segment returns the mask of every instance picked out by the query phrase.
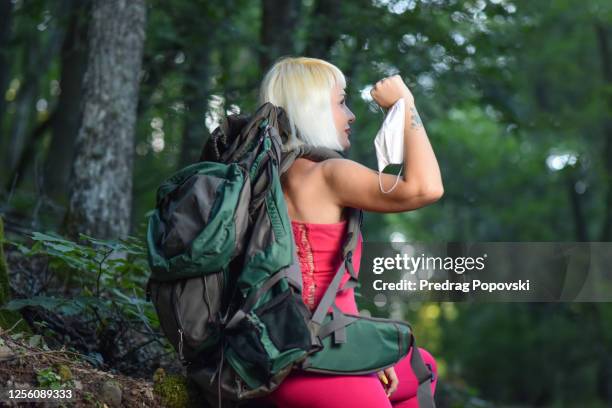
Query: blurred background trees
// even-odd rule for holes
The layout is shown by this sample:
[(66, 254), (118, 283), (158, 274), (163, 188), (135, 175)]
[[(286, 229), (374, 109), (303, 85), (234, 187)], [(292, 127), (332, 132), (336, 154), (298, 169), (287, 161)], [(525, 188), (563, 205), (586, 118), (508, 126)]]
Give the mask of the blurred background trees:
[[(400, 73), (412, 91), (443, 172), (445, 196), (433, 206), (402, 214), (365, 214), (363, 234), (367, 241), (612, 241), (612, 4), (605, 0), (531, 2), (524, 0), (359, 0), (342, 2), (333, 0), (189, 1), (185, 0), (133, 2), (147, 17), (128, 20), (129, 31), (122, 32), (96, 25), (96, 7), (105, 2), (82, 0), (0, 0), (0, 210), (7, 234), (38, 230), (64, 231), (68, 210), (89, 200), (102, 209), (95, 230), (87, 222), (76, 222), (73, 234), (85, 232), (104, 239), (120, 233), (113, 227), (128, 222), (121, 231), (142, 238), (158, 184), (176, 169), (195, 161), (204, 142), (224, 114), (253, 112), (259, 84), (266, 69), (281, 55), (302, 55), (324, 58), (337, 65), (347, 76), (348, 103), (356, 115), (350, 157), (375, 169), (373, 138), (384, 117), (369, 99), (369, 87), (383, 76)], [(402, 305), (403, 317), (416, 323), (419, 343), (438, 357), (444, 380), (492, 402), (529, 406), (610, 406), (612, 402), (612, 308), (607, 304), (411, 304)], [(88, 97), (100, 83), (83, 78), (98, 58), (114, 80), (124, 81), (131, 103), (109, 92), (101, 104), (111, 117), (106, 128), (87, 115)], [(110, 52), (111, 40), (91, 41), (96, 28), (122, 42), (145, 37), (142, 57)], [(114, 150), (133, 165), (110, 166), (101, 157)], [(80, 145), (95, 140), (84, 161), (78, 161)], [(75, 174), (89, 174), (82, 180), (70, 175), (73, 167)], [(372, 310), (373, 314), (388, 314), (389, 309)]]

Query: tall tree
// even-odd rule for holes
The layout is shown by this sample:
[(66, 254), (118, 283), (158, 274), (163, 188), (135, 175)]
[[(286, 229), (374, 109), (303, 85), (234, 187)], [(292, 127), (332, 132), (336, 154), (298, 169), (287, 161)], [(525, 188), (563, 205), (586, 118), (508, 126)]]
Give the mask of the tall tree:
[[(606, 191), (603, 222), (600, 234), (600, 241), (604, 242), (608, 242), (612, 240), (612, 120), (609, 114), (604, 118), (603, 129), (604, 136), (603, 161), (605, 170), (604, 177), (604, 187)], [(602, 21), (595, 22), (595, 29), (597, 37), (603, 80), (608, 90), (605, 94), (603, 102), (608, 114), (612, 108), (612, 59), (612, 46), (609, 41), (612, 36), (612, 31), (609, 25)], [(603, 400), (608, 402), (612, 402), (612, 353), (609, 352), (600, 354), (601, 358), (598, 375), (598, 391)], [(601, 315), (602, 309), (596, 308), (597, 314)]]
[[(5, 167), (0, 175), (4, 176), (7, 190), (15, 188), (23, 181), (26, 175), (26, 170), (32, 169), (32, 162), (41, 140), (48, 128), (53, 118), (52, 114), (41, 122), (37, 122), (36, 102), (37, 98), (44, 94), (44, 80), (61, 45), (65, 36), (64, 17), (69, 11), (74, 0), (62, 0), (54, 3), (48, 8), (42, 3), (29, 3), (20, 7), (29, 18), (48, 18), (47, 22), (37, 27), (37, 31), (30, 29), (29, 25), (25, 29), (23, 20), (19, 25), (15, 15), (15, 30), (13, 41), (25, 41), (27, 45), (22, 55), (22, 68), (23, 72), (15, 99), (12, 103), (14, 107), (14, 115), (4, 137), (3, 142), (7, 144), (4, 153), (4, 159), (0, 164)], [(32, 22), (26, 19), (26, 25)]]
[(337, 23), (339, 20), (341, 9), (341, 3), (333, 0), (316, 0), (310, 21), (309, 37), (305, 53), (309, 57), (328, 59), (331, 48), (338, 37)]
[[(605, 202), (605, 213), (600, 235), (600, 241), (608, 241), (612, 240), (612, 120), (609, 115), (604, 119), (603, 130), (605, 139), (603, 153), (603, 160), (606, 171), (605, 184), (607, 190)], [(602, 75), (607, 89), (611, 89), (612, 85), (612, 46), (610, 45), (611, 31), (607, 25), (603, 22), (597, 22), (595, 26), (601, 63)], [(607, 91), (604, 102), (609, 112), (612, 107), (612, 91)]]
[(61, 75), (59, 84), (61, 91), (54, 115), (54, 119), (51, 125), (53, 134), (45, 162), (44, 181), (44, 188), (47, 195), (57, 200), (65, 197), (68, 193), (67, 186), (74, 150), (75, 141), (79, 128), (81, 113), (81, 108), (80, 104), (82, 83), (87, 61), (87, 8), (91, 2), (78, 0), (73, 2), (70, 13), (67, 33), (61, 51)]
[[(184, 41), (185, 63), (182, 90), (185, 107), (184, 121), (178, 166), (182, 167), (197, 161), (202, 146), (208, 134), (205, 124), (205, 117), (208, 107), (208, 102), (210, 95), (211, 77), (214, 73), (212, 54), (216, 44), (225, 40), (218, 35), (216, 31), (222, 31), (227, 37), (229, 29), (224, 31), (222, 27), (231, 25), (231, 17), (227, 11), (228, 4), (222, 6), (203, 3), (187, 3), (180, 9), (183, 25), (177, 27), (180, 35)], [(224, 71), (230, 67), (223, 66)], [(198, 44), (194, 48), (193, 44)]]
[(2, 119), (4, 115), (5, 101), (4, 97), (6, 88), (8, 82), (10, 66), (8, 62), (10, 57), (8, 54), (9, 49), (8, 46), (10, 38), (10, 31), (12, 20), (12, 0), (0, 0), (0, 132), (2, 128)]
[(262, 51), (260, 54), (260, 66), (261, 72), (265, 72), (273, 60), (281, 56), (295, 52), (295, 39), (296, 27), (299, 20), (301, 8), (301, 0), (263, 0), (262, 5), (261, 39)]
[[(40, 35), (35, 31), (22, 31), (23, 38), (28, 44), (23, 55), (23, 65), (25, 69), (20, 87), (14, 102), (15, 106), (15, 113), (10, 128), (7, 132), (8, 138), (4, 161), (4, 174), (8, 175), (7, 185), (11, 185), (18, 176), (22, 178), (23, 174), (18, 174), (16, 170), (24, 155), (27, 154), (26, 147), (33, 142), (33, 137), (41, 133), (31, 129), (37, 129), (35, 111), (36, 99), (40, 92), (41, 80), (47, 71), (63, 41), (65, 30), (61, 23), (62, 18), (70, 8), (71, 0), (63, 0), (54, 3), (50, 15), (54, 16), (49, 27), (45, 29), (46, 35)], [(38, 8), (34, 4), (27, 4), (34, 9)]]
[(189, 63), (184, 86), (185, 92), (186, 111), (185, 124), (181, 146), (181, 152), (179, 162), (180, 167), (188, 165), (197, 161), (199, 154), (207, 133), (204, 120), (208, 105), (210, 73), (210, 49), (206, 46), (202, 46), (191, 54), (192, 59)]
[(135, 127), (140, 73), (145, 33), (146, 8), (144, 0), (123, 1), (119, 0), (94, 0), (89, 32), (89, 55), (83, 90), (83, 120), (76, 140), (75, 155), (69, 186), (70, 204), (64, 222), (65, 233), (74, 237), (80, 232), (103, 238), (126, 236), (129, 232), (132, 197), (132, 175)]
[(65, 0), (67, 15), (61, 15), (62, 20), (66, 20), (68, 28), (65, 36), (60, 55), (61, 63), (60, 93), (58, 103), (47, 118), (41, 122), (30, 132), (26, 143), (6, 184), (6, 190), (19, 187), (34, 164), (34, 158), (41, 149), (41, 142), (48, 130), (52, 129), (53, 135), (50, 148), (45, 161), (45, 168), (41, 177), (37, 177), (36, 184), (44, 184), (45, 194), (57, 200), (63, 199), (67, 194), (67, 183), (73, 156), (75, 139), (79, 128), (81, 93), (81, 87), (87, 59), (86, 48), (87, 23), (85, 14), (87, 9), (88, 1), (74, 0)]

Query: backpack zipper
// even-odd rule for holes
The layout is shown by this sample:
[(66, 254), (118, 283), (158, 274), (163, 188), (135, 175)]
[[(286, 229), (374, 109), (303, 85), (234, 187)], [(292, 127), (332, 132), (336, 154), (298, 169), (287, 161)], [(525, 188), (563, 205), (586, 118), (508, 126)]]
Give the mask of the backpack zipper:
[(181, 315), (178, 310), (177, 303), (175, 300), (175, 292), (173, 289), (172, 294), (172, 302), (174, 314), (177, 322), (177, 327), (179, 335), (179, 350), (180, 348), (179, 354), (181, 354), (185, 340), (191, 347), (197, 347), (193, 345), (197, 343), (197, 341), (184, 331), (184, 327)]
[(352, 314), (344, 313), (347, 316), (360, 318), (361, 319), (374, 321), (389, 322), (397, 323), (403, 325), (407, 325), (410, 329), (412, 335), (412, 326), (408, 323), (403, 321), (391, 319), (384, 318), (380, 318), (364, 316)]
[[(171, 300), (179, 334), (181, 348), (185, 342), (191, 347), (196, 348), (200, 346), (200, 345), (207, 340), (202, 340), (196, 339), (190, 335), (184, 329), (184, 325), (180, 312), (179, 314), (178, 305), (175, 299), (175, 291), (173, 290), (171, 294), (172, 298)], [(219, 276), (216, 277), (217, 284), (221, 290), (222, 284), (220, 280)], [(204, 284), (205, 290), (207, 290), (207, 282), (205, 279)], [(209, 317), (209, 322), (215, 317)], [(210, 306), (208, 306), (209, 311), (209, 315), (211, 311)], [(210, 337), (208, 335), (207, 339)], [(213, 279), (211, 275), (211, 279)]]
[(372, 373), (383, 370), (387, 368), (391, 367), (397, 364), (397, 360), (396, 362), (377, 368), (367, 370), (355, 371), (340, 371), (336, 370), (314, 369), (307, 366), (306, 368), (301, 368), (301, 370), (310, 372), (328, 374), (333, 374), (356, 375), (363, 375)]
[(179, 340), (178, 349), (179, 359), (182, 361), (184, 361), (183, 350), (183, 331), (180, 327), (178, 330), (179, 336)]

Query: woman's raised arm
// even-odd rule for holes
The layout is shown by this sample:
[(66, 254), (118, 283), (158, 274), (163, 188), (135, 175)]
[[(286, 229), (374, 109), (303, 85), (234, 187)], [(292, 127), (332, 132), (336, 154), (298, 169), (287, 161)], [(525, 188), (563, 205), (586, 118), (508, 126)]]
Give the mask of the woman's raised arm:
[[(371, 92), (373, 98), (380, 106), (387, 108), (393, 105), (400, 97), (405, 99), (404, 156), (404, 174), (394, 189), (387, 194), (380, 191), (378, 172), (351, 160), (343, 159), (326, 160), (320, 164), (322, 175), (331, 197), (341, 206), (348, 206), (375, 212), (402, 212), (416, 209), (437, 201), (443, 194), (443, 187), (440, 170), (436, 158), (424, 127), (416, 109), (413, 97), (399, 75), (378, 81)], [(383, 189), (387, 190), (396, 182), (396, 175), (380, 174)]]

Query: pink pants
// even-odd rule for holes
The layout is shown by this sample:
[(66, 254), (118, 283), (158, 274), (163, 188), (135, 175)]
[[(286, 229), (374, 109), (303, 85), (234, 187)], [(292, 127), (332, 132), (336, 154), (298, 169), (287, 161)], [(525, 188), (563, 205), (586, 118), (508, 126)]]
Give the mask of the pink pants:
[[(335, 408), (340, 407), (363, 408), (420, 408), (416, 396), (418, 384), (417, 380), (410, 366), (411, 351), (405, 358), (401, 360), (394, 366), (399, 382), (397, 390), (388, 398), (381, 382), (376, 373), (367, 375), (341, 376), (333, 376), (297, 371), (289, 375), (284, 381), (279, 388), (267, 397), (266, 401), (275, 404), (277, 408)], [(437, 382), (437, 368), (435, 360), (427, 350), (419, 348), (425, 364), (430, 366), (434, 374), (434, 380), (430, 383), (433, 395)]]

